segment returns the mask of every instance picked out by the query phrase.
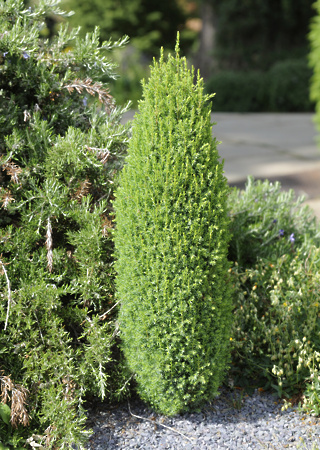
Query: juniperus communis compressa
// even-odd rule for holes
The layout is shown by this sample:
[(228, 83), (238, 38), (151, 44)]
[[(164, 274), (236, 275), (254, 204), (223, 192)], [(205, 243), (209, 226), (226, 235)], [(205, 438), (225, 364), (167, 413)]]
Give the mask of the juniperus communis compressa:
[(171, 415), (189, 409), (215, 397), (229, 362), (229, 352), (231, 313), (231, 287), (228, 281), (227, 249), (229, 240), (227, 205), (228, 188), (217, 150), (217, 142), (212, 136), (209, 96), (203, 93), (203, 82), (199, 75), (194, 85), (194, 70), (188, 70), (185, 58), (180, 58), (178, 43), (175, 57), (170, 55), (165, 62), (162, 52), (159, 63), (154, 62), (149, 81), (143, 83), (143, 97), (133, 123), (133, 131), (125, 167), (121, 173), (115, 202), (116, 216), (115, 240), (117, 259), (116, 265), (118, 298), (121, 302), (119, 322), (124, 351), (129, 367), (135, 374), (140, 396), (163, 414)]

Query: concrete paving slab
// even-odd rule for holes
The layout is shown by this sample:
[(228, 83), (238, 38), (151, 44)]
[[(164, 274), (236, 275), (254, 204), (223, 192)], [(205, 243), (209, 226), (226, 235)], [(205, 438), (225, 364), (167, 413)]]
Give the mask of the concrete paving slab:
[(212, 120), (217, 123), (213, 128), (213, 132), (221, 141), (229, 139), (239, 141), (264, 143), (268, 145), (274, 145), (280, 147), (284, 145), (285, 148), (302, 144), (315, 144), (316, 134), (312, 119), (312, 114), (308, 113), (281, 113), (276, 114), (272, 113), (212, 113)]
[(320, 220), (320, 200), (318, 199), (310, 199), (305, 202), (305, 203), (310, 206), (314, 213), (318, 220), (319, 218)]
[(220, 155), (225, 159), (225, 173), (230, 184), (243, 188), (248, 174), (252, 175), (257, 179), (268, 179), (272, 182), (280, 181), (283, 189), (294, 189), (297, 195), (304, 195), (307, 203), (320, 219), (320, 150), (317, 144), (319, 137), (313, 122), (313, 114), (309, 113), (274, 114), (265, 113), (255, 114), (241, 114), (215, 113), (212, 118), (218, 123), (213, 128), (213, 134), (223, 143), (218, 147)]
[[(219, 154), (225, 161), (225, 174), (230, 184), (243, 188), (248, 175), (252, 175), (258, 179), (268, 179), (273, 182), (277, 180), (281, 182), (283, 189), (293, 188), (298, 195), (304, 194), (307, 198), (307, 202), (314, 210), (320, 219), (320, 151), (317, 145), (318, 135), (314, 125), (312, 113), (220, 113), (212, 113), (212, 122), (217, 122), (213, 127), (213, 134), (221, 143), (218, 147)], [(123, 117), (124, 122), (133, 118), (134, 112), (130, 111)]]
[(228, 180), (232, 183), (245, 179), (249, 174), (259, 178), (284, 175), (313, 169), (315, 163), (320, 167), (320, 152), (316, 144), (317, 135), (312, 118), (312, 114), (305, 113), (279, 114), (262, 113), (256, 114), (214, 113), (212, 119), (218, 123), (213, 128), (213, 133), (221, 143), (218, 148), (221, 157), (225, 159), (225, 170)]

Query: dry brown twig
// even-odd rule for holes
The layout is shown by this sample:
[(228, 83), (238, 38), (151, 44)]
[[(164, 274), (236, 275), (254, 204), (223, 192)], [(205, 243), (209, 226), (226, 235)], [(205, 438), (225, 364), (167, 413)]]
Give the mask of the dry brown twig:
[(10, 182), (11, 181), (16, 184), (20, 184), (19, 175), (22, 171), (22, 169), (18, 166), (16, 164), (12, 163), (10, 159), (6, 162), (7, 163), (2, 164), (2, 169), (4, 172), (4, 169), (11, 178)]
[(46, 240), (47, 258), (47, 266), (49, 270), (50, 274), (52, 272), (53, 264), (53, 253), (52, 249), (53, 245), (52, 234), (52, 229), (51, 225), (50, 218), (48, 218), (47, 223), (47, 230), (46, 235), (47, 239)]
[(110, 309), (101, 315), (99, 316), (99, 320), (105, 320), (105, 319), (108, 315), (120, 302), (120, 300), (114, 304)]
[(112, 97), (107, 89), (102, 87), (104, 85), (99, 82), (93, 82), (93, 80), (89, 78), (84, 79), (86, 80), (76, 79), (70, 84), (63, 86), (64, 88), (68, 89), (68, 92), (71, 93), (75, 90), (81, 94), (84, 88), (86, 92), (93, 96), (96, 94), (98, 94), (99, 101), (106, 106), (108, 112), (110, 112), (113, 104)]
[(2, 260), (2, 253), (0, 256), (0, 262), (1, 270), (0, 274), (4, 274), (6, 279), (7, 284), (8, 296), (8, 302), (6, 318), (4, 329), (4, 331), (6, 331), (8, 323), (9, 316), (11, 303), (12, 301), (11, 292), (10, 281), (7, 272), (5, 268), (5, 265)]
[(92, 147), (86, 146), (87, 150), (96, 153), (96, 157), (104, 164), (106, 163), (109, 158), (110, 154), (110, 151), (107, 149), (103, 149), (95, 147)]
[(11, 202), (14, 201), (14, 196), (13, 198), (11, 192), (8, 188), (8, 190), (3, 190), (3, 194), (2, 191), (2, 190), (0, 187), (0, 198), (2, 202), (2, 206), (5, 210)]
[(108, 236), (109, 232), (109, 230), (112, 230), (113, 228), (113, 224), (107, 217), (103, 217), (103, 221), (101, 225), (102, 229), (102, 234), (104, 237)]
[(90, 188), (91, 184), (87, 178), (82, 182), (81, 182), (79, 187), (72, 197), (76, 198), (78, 201), (82, 201), (80, 200), (89, 193)]
[[(2, 163), (2, 170), (7, 172), (6, 173), (12, 178), (9, 180), (15, 184), (19, 184), (20, 183), (19, 176), (22, 171), (22, 169), (18, 166), (16, 164), (12, 163), (10, 158), (4, 163)], [(2, 206), (5, 210), (11, 202), (14, 201), (14, 197), (12, 195), (10, 190), (8, 189), (4, 189), (0, 188), (0, 198), (2, 202)]]
[[(0, 376), (1, 392), (1, 400), (5, 405), (10, 399), (11, 401), (11, 416), (10, 421), (12, 426), (16, 428), (20, 424), (26, 427), (29, 423), (29, 416), (26, 408), (27, 400), (28, 390), (22, 386), (18, 384), (13, 383), (9, 376)], [(10, 397), (10, 392), (11, 394), (11, 398)]]
[(62, 383), (64, 386), (64, 400), (69, 401), (73, 401), (74, 399), (74, 394), (76, 386), (76, 385), (69, 375), (66, 375), (68, 376), (62, 378)]
[(28, 403), (26, 402), (28, 390), (20, 385), (16, 385), (16, 388), (13, 389), (11, 395), (12, 395), (11, 400), (11, 422), (12, 426), (17, 427), (19, 423), (26, 427), (29, 423), (29, 416), (25, 406)]
[(57, 428), (50, 425), (49, 426), (45, 431), (45, 435), (38, 435), (34, 434), (29, 438), (25, 442), (30, 445), (31, 448), (39, 450), (44, 450), (50, 448), (51, 440), (52, 440), (51, 433), (51, 432)]
[(139, 419), (148, 421), (153, 424), (163, 427), (180, 435), (191, 442), (192, 442), (192, 438), (190, 438), (177, 430), (171, 427), (165, 425), (159, 422), (157, 422), (154, 420), (153, 420), (136, 415), (131, 412), (130, 404), (128, 400), (128, 406), (130, 414), (134, 417)]

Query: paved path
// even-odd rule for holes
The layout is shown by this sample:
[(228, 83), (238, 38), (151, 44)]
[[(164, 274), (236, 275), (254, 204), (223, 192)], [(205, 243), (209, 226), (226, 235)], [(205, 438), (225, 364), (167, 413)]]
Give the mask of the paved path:
[[(243, 187), (248, 175), (252, 175), (256, 178), (274, 181), (279, 180), (284, 189), (294, 188), (297, 194), (306, 194), (307, 201), (320, 219), (320, 144), (318, 149), (316, 142), (317, 134), (313, 121), (313, 113), (248, 113), (244, 114), (236, 113), (212, 113), (212, 121), (217, 123), (213, 127), (213, 134), (221, 143), (218, 148), (221, 156), (225, 161), (225, 173), (230, 184)], [(125, 115), (124, 120), (132, 118), (134, 112), (130, 112)]]

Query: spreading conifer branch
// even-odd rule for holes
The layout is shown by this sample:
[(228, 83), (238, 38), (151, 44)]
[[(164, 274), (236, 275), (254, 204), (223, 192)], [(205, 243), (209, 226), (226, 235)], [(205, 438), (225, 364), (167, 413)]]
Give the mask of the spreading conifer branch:
[[(122, 359), (111, 365), (112, 347), (119, 345), (113, 334), (115, 318), (111, 311), (104, 323), (97, 318), (111, 307), (109, 300), (114, 298), (113, 246), (107, 224), (102, 221), (112, 213), (111, 202), (100, 197), (113, 195), (113, 187), (109, 180), (122, 167), (128, 141), (129, 127), (122, 125), (120, 120), (125, 108), (117, 108), (105, 84), (98, 82), (103, 73), (112, 79), (114, 65), (101, 47), (98, 28), (83, 39), (79, 37), (79, 29), (70, 32), (66, 23), (52, 40), (44, 40), (41, 35), (42, 23), (56, 11), (59, 0), (42, 0), (26, 7), (22, 0), (1, 1), (0, 31), (3, 47), (0, 53), (1, 82), (0, 185), (0, 253), (0, 274), (3, 341), (5, 373), (29, 390), (27, 410), (33, 412), (28, 431), (8, 428), (8, 439), (23, 440), (31, 449), (84, 447), (88, 433), (82, 428), (86, 418), (82, 406), (84, 395), (104, 397), (107, 393), (107, 382), (112, 380), (113, 391), (117, 391), (122, 385)], [(13, 424), (27, 424), (28, 418), (24, 406), (26, 399), (25, 391), (17, 385), (5, 383), (8, 402), (5, 406), (6, 422), (10, 423), (11, 409)], [(89, 306), (92, 325), (86, 339), (81, 337), (88, 325), (84, 321), (87, 311), (79, 306), (85, 302)], [(92, 147), (92, 154), (85, 148), (86, 144)], [(55, 251), (53, 262), (53, 238)]]
[(104, 85), (99, 82), (93, 82), (89, 77), (84, 80), (76, 79), (70, 84), (63, 86), (64, 88), (68, 89), (68, 92), (71, 93), (75, 90), (81, 94), (84, 88), (90, 95), (95, 96), (93, 95), (97, 94), (101, 103), (105, 105), (109, 113), (113, 104), (112, 97), (107, 89), (102, 87)]
[(0, 274), (4, 274), (6, 278), (7, 283), (8, 297), (8, 302), (6, 318), (4, 330), (5, 332), (7, 327), (9, 317), (10, 309), (11, 301), (12, 303), (11, 292), (10, 281), (6, 270), (5, 267), (5, 265), (2, 260), (2, 253), (0, 256), (0, 260), (1, 270)]

